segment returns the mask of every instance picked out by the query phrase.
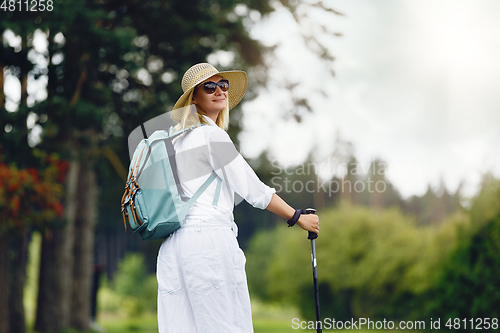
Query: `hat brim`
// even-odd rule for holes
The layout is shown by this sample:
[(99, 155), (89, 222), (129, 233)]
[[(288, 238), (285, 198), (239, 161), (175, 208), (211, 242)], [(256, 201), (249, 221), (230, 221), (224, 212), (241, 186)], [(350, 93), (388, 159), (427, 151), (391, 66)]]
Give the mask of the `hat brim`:
[(209, 75), (201, 77), (193, 84), (191, 88), (184, 92), (175, 104), (172, 113), (172, 119), (181, 119), (175, 114), (182, 111), (183, 107), (187, 105), (187, 100), (190, 96), (195, 87), (210, 77), (218, 75), (224, 78), (229, 80), (228, 98), (229, 102), (229, 108), (230, 110), (236, 106), (242, 99), (246, 91), (248, 83), (247, 74), (243, 71), (222, 71), (224, 72), (212, 73)]

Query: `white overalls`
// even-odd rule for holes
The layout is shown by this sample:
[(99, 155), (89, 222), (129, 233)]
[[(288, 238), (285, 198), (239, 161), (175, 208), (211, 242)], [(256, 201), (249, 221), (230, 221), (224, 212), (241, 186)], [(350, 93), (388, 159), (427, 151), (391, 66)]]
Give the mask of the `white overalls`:
[[(242, 156), (235, 153), (234, 145), (225, 131), (221, 129), (210, 118), (205, 117), (210, 125), (197, 128), (174, 142), (183, 193), (190, 198), (202, 184), (213, 169), (222, 180), (222, 185), (218, 202), (214, 202), (218, 182), (213, 182), (191, 208), (182, 227), (164, 241), (159, 251), (157, 263), (158, 295), (158, 317), (159, 333), (242, 333), (253, 332), (250, 303), (245, 270), (245, 257), (237, 242), (237, 228), (233, 218), (234, 196), (235, 192), (256, 208), (265, 209), (269, 203), (275, 190), (262, 183)], [(193, 162), (192, 153), (196, 153), (197, 159)]]

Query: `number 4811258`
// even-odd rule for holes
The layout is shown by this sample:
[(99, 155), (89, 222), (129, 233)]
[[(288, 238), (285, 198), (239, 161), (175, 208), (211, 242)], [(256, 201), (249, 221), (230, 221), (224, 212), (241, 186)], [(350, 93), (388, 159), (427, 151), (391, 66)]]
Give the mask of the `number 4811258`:
[(498, 329), (499, 323), (497, 318), (484, 318), (464, 319), (454, 318), (453, 321), (450, 317), (445, 325), (450, 329), (473, 329), (471, 330), (480, 329)]
[(53, 0), (4, 0), (0, 6), (0, 10), (13, 12), (18, 11), (53, 11), (54, 7)]

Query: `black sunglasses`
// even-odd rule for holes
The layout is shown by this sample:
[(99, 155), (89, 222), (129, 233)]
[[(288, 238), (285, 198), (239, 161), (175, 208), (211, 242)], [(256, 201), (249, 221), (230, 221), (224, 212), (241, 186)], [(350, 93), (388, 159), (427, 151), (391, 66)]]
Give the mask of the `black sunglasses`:
[(212, 94), (216, 91), (217, 87), (217, 86), (224, 92), (228, 91), (229, 85), (229, 81), (226, 79), (222, 79), (218, 82), (208, 81), (203, 83), (202, 86), (204, 90), (207, 94)]

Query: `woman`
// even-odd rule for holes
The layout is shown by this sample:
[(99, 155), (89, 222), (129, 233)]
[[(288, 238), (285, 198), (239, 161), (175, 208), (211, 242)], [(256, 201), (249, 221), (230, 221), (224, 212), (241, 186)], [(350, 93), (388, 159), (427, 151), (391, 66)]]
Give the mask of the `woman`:
[[(233, 220), (234, 192), (239, 195), (255, 207), (273, 212), (308, 231), (319, 232), (319, 218), (315, 215), (301, 215), (275, 194), (275, 190), (262, 183), (242, 157), (238, 154), (226, 132), (229, 121), (229, 110), (239, 103), (246, 91), (247, 79), (245, 72), (239, 71), (219, 72), (211, 64), (202, 63), (193, 66), (185, 73), (182, 82), (183, 94), (175, 105), (171, 118), (179, 122), (178, 129), (192, 124), (194, 115), (197, 121), (203, 124), (177, 139), (174, 144), (183, 195), (190, 198), (206, 179), (206, 175), (215, 171), (220, 181), (213, 182), (190, 209), (182, 227), (165, 240), (159, 251), (157, 266), (158, 290), (158, 316), (159, 332), (192, 333), (226, 333), (253, 332), (250, 303), (245, 271), (245, 257), (236, 240), (237, 228)], [(185, 176), (198, 173), (197, 177)]]

